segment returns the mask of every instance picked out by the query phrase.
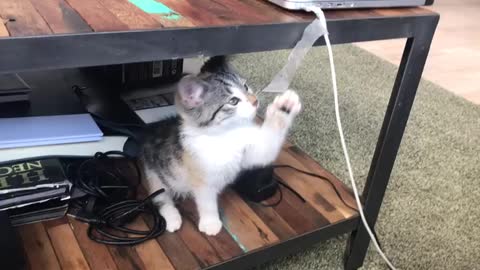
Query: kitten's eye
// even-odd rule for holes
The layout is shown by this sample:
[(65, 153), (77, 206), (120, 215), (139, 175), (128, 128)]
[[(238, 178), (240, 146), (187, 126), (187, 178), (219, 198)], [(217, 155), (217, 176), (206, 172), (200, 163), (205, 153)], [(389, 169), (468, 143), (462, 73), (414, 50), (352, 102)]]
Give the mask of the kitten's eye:
[(229, 100), (229, 104), (233, 105), (237, 105), (240, 100), (239, 98), (235, 97), (234, 97)]
[(253, 93), (252, 89), (246, 84), (248, 83), (245, 83), (244, 86), (246, 92), (249, 93)]

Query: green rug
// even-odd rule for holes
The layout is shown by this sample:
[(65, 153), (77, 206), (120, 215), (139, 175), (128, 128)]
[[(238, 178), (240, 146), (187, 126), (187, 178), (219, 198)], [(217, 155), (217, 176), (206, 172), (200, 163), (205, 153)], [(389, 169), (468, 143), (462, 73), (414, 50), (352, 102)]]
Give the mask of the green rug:
[[(480, 173), (480, 108), (449, 93), (428, 81), (422, 81), (392, 175), (376, 229), (387, 254), (399, 269), (477, 269), (480, 256), (480, 184), (478, 180)], [(337, 71), (342, 118), (356, 179), (362, 188), (365, 180), (396, 72), (396, 67), (354, 46), (334, 46), (334, 52)], [(304, 110), (299, 117), (291, 133), (291, 140), (302, 148), (324, 166), (342, 179), (347, 179), (346, 169), (334, 118), (333, 100), (326, 48), (317, 48), (310, 52), (298, 73), (292, 87), (298, 91), (304, 103)], [(264, 265), (259, 269), (342, 269), (342, 258), (346, 241), (346, 235), (319, 244), (300, 253)], [(287, 51), (240, 55), (234, 60), (234, 64), (249, 81), (252, 86), (258, 88), (265, 86), (286, 61), (288, 55)], [(388, 269), (371, 246), (363, 269)], [(271, 99), (272, 95), (263, 93), (263, 106)]]

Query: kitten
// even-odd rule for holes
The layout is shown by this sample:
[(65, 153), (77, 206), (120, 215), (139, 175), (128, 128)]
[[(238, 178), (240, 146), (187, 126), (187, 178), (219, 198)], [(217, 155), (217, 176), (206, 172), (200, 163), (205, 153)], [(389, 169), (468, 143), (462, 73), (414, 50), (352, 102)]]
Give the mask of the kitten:
[(173, 232), (180, 228), (182, 221), (181, 216), (173, 201), (174, 197), (193, 196), (199, 215), (199, 230), (208, 235), (217, 235), (223, 226), (218, 213), (217, 196), (225, 187), (233, 182), (240, 170), (270, 164), (276, 159), (294, 118), (300, 112), (301, 106), (297, 93), (290, 91), (276, 97), (273, 103), (268, 106), (264, 123), (260, 126), (254, 122), (258, 103), (243, 79), (234, 72), (227, 64), (224, 57), (214, 57), (205, 63), (198, 75), (185, 77), (179, 82), (175, 100), (178, 117), (157, 123), (146, 138), (141, 151), (140, 157), (146, 177), (146, 187), (150, 193), (164, 187), (166, 192), (155, 199), (161, 214), (166, 219), (168, 231)]

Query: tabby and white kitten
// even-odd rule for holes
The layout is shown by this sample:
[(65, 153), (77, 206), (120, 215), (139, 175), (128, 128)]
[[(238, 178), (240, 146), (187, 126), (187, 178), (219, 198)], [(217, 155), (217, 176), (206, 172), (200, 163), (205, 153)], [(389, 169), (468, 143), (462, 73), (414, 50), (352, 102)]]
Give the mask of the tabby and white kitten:
[(222, 225), (219, 215), (217, 203), (218, 194), (228, 185), (234, 181), (240, 170), (271, 164), (277, 157), (294, 118), (300, 112), (301, 106), (297, 93), (289, 91), (275, 98), (274, 102), (268, 106), (265, 119), (262, 125), (255, 124), (255, 118), (258, 102), (243, 79), (236, 74), (225, 62), (225, 57), (214, 57), (205, 63), (198, 75), (184, 77), (179, 83), (175, 99), (178, 117), (160, 122), (154, 126), (143, 145), (140, 159), (143, 164), (148, 192), (151, 193), (161, 188), (165, 188), (166, 192), (156, 197), (155, 202), (162, 216), (166, 219), (168, 231), (173, 232), (180, 228), (182, 221), (181, 216), (173, 201), (174, 197), (193, 196), (199, 215), (199, 230), (209, 235), (215, 235), (220, 232)]

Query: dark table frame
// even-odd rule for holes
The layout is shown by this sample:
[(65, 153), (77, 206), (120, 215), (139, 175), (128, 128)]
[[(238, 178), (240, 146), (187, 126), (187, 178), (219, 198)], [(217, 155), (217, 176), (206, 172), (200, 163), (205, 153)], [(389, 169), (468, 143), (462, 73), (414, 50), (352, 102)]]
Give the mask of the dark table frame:
[[(10, 38), (0, 39), (0, 73), (92, 66), (167, 59), (242, 53), (274, 50), (292, 48), (309, 22), (259, 25), (248, 25), (221, 27), (164, 29), (141, 31), (109, 32)], [(440, 16), (434, 13), (418, 14), (408, 13), (407, 16), (401, 15), (394, 17), (373, 16), (369, 18), (343, 18), (327, 20), (332, 44), (337, 44), (387, 39), (407, 38), (406, 44), (397, 76), (387, 108), (363, 193), (364, 209), (368, 221), (372, 228), (375, 225), (409, 115), (421, 77), (435, 30)], [(306, 245), (325, 238), (327, 232), (331, 236), (350, 231), (350, 227), (354, 228), (348, 243), (345, 255), (345, 269), (355, 269), (362, 266), (370, 241), (363, 225), (358, 221), (352, 226), (334, 226), (318, 235), (302, 239), (296, 239), (293, 244), (288, 241), (277, 246), (276, 251), (267, 249), (256, 253), (255, 262), (239, 259), (233, 264), (229, 264), (229, 269), (242, 268), (288, 254), (300, 248), (293, 248), (302, 243)], [(324, 40), (320, 39), (315, 45), (324, 45)]]

